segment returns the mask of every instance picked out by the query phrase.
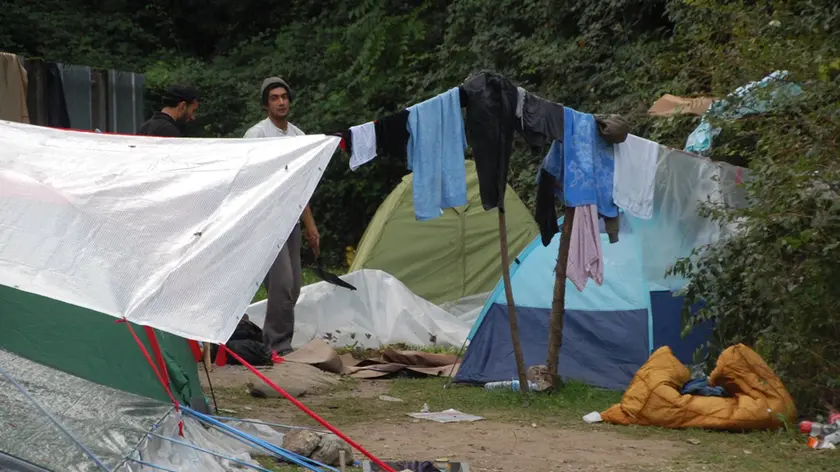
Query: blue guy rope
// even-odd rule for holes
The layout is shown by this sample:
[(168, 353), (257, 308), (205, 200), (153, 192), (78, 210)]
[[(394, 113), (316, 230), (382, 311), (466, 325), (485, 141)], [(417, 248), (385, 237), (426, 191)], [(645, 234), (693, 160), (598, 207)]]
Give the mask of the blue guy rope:
[(184, 405), (181, 405), (181, 410), (195, 417), (205, 423), (216, 427), (223, 431), (234, 435), (244, 442), (246, 441), (257, 445), (275, 455), (292, 463), (313, 471), (322, 472), (319, 467), (323, 467), (333, 471), (338, 472), (338, 470), (320, 463), (309, 458), (304, 457), (281, 448), (260, 439), (251, 436), (228, 425), (192, 409)]
[(303, 426), (298, 426), (264, 422), (255, 420), (232, 417), (211, 415), (207, 415), (208, 417), (222, 421), (234, 421), (264, 425), (274, 427), (297, 430), (306, 430), (324, 433), (328, 433), (328, 431), (321, 429)]
[(227, 425), (232, 431), (229, 431), (221, 427), (211, 423), (205, 423), (217, 428), (221, 432), (251, 447), (255, 445), (265, 449), (270, 454), (276, 458), (289, 461), (289, 456), (300, 460), (307, 463), (312, 464), (311, 470), (321, 470), (316, 467), (322, 467), (334, 472), (341, 472), (337, 469), (307, 457), (279, 447), (269, 442), (243, 432)]
[[(222, 425), (230, 430), (225, 429), (220, 426), (209, 422), (206, 423), (219, 429), (219, 431), (249, 446), (256, 445), (266, 450), (274, 457), (285, 460), (290, 460), (289, 456), (311, 464), (315, 467), (322, 467), (334, 472), (341, 472), (337, 469), (307, 457), (277, 446), (269, 442), (236, 429), (226, 424), (222, 423)], [(204, 421), (204, 420), (198, 417), (199, 421)], [(321, 470), (319, 469), (310, 469), (313, 470)]]
[(92, 461), (96, 463), (99, 467), (107, 472), (112, 472), (96, 455), (83, 444), (71, 433), (48, 411), (36, 400), (30, 395), (26, 389), (22, 386), (10, 375), (4, 369), (0, 368), (0, 373), (11, 383), (31, 402), (44, 414), (66, 435), (90, 457)]
[(247, 462), (219, 453), (182, 441), (155, 433), (149, 432), (146, 434), (165, 440), (208, 454), (230, 461), (261, 472), (272, 472), (262, 467), (253, 465)]

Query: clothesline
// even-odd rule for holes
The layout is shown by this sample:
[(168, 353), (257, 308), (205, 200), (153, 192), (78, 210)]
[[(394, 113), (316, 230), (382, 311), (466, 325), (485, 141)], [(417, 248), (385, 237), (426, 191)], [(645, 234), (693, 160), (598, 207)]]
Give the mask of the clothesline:
[[(581, 291), (588, 275), (600, 284), (602, 280), (597, 218), (604, 218), (610, 243), (618, 242), (618, 209), (637, 218), (648, 219), (653, 217), (654, 182), (659, 154), (670, 147), (630, 134), (630, 126), (620, 115), (593, 115), (577, 111), (535, 95), (493, 72), (481, 72), (471, 76), (459, 86), (393, 114), (335, 133), (342, 137), (342, 147), (350, 156), (350, 168), (354, 170), (380, 156), (406, 159), (407, 170), (413, 171), (415, 216), (419, 220), (433, 219), (441, 215), (443, 209), (466, 204), (466, 188), (463, 161), (467, 144), (473, 149), (483, 207), (487, 210), (498, 207), (502, 210), (514, 132), (519, 132), (535, 155), (550, 146), (537, 175), (538, 186), (536, 215), (545, 246), (559, 230), (554, 199), (560, 199), (566, 207), (595, 207), (583, 211), (574, 228), (570, 277)], [(742, 182), (741, 168), (736, 168), (736, 184)], [(696, 159), (710, 160), (693, 154)]]

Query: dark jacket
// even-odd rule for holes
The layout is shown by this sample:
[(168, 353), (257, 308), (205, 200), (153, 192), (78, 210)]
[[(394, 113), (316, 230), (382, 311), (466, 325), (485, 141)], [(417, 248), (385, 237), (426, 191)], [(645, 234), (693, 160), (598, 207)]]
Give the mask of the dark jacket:
[(142, 124), (137, 134), (140, 135), (166, 137), (182, 137), (183, 133), (182, 130), (171, 116), (162, 112), (155, 112), (151, 118)]

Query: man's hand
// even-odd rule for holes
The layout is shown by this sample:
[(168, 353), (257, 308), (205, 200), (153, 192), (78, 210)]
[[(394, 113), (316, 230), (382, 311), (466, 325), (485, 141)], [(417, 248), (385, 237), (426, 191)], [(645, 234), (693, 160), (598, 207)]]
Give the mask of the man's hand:
[(314, 218), (311, 209), (308, 204), (304, 209), (302, 217), (305, 229), (305, 236), (316, 257), (320, 257), (320, 235), (316, 226)]
[(313, 224), (311, 227), (307, 227), (305, 232), (307, 241), (309, 245), (312, 249), (316, 257), (319, 257), (320, 253), (320, 236), (316, 226)]

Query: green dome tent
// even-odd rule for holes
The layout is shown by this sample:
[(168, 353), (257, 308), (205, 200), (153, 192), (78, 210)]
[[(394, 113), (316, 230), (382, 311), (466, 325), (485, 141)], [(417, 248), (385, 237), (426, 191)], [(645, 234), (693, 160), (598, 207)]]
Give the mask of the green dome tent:
[[(472, 295), (490, 292), (501, 274), (497, 210), (485, 211), (480, 200), (478, 180), (474, 161), (466, 161), (467, 206), (446, 209), (441, 217), (428, 221), (415, 220), (412, 194), (414, 174), (408, 174), (379, 207), (359, 243), (350, 272), (362, 269), (375, 269), (384, 271), (396, 277), (416, 294), (436, 304), (453, 301)], [(507, 186), (505, 200), (509, 253), (514, 256), (523, 250), (540, 231), (530, 212), (511, 187)]]

